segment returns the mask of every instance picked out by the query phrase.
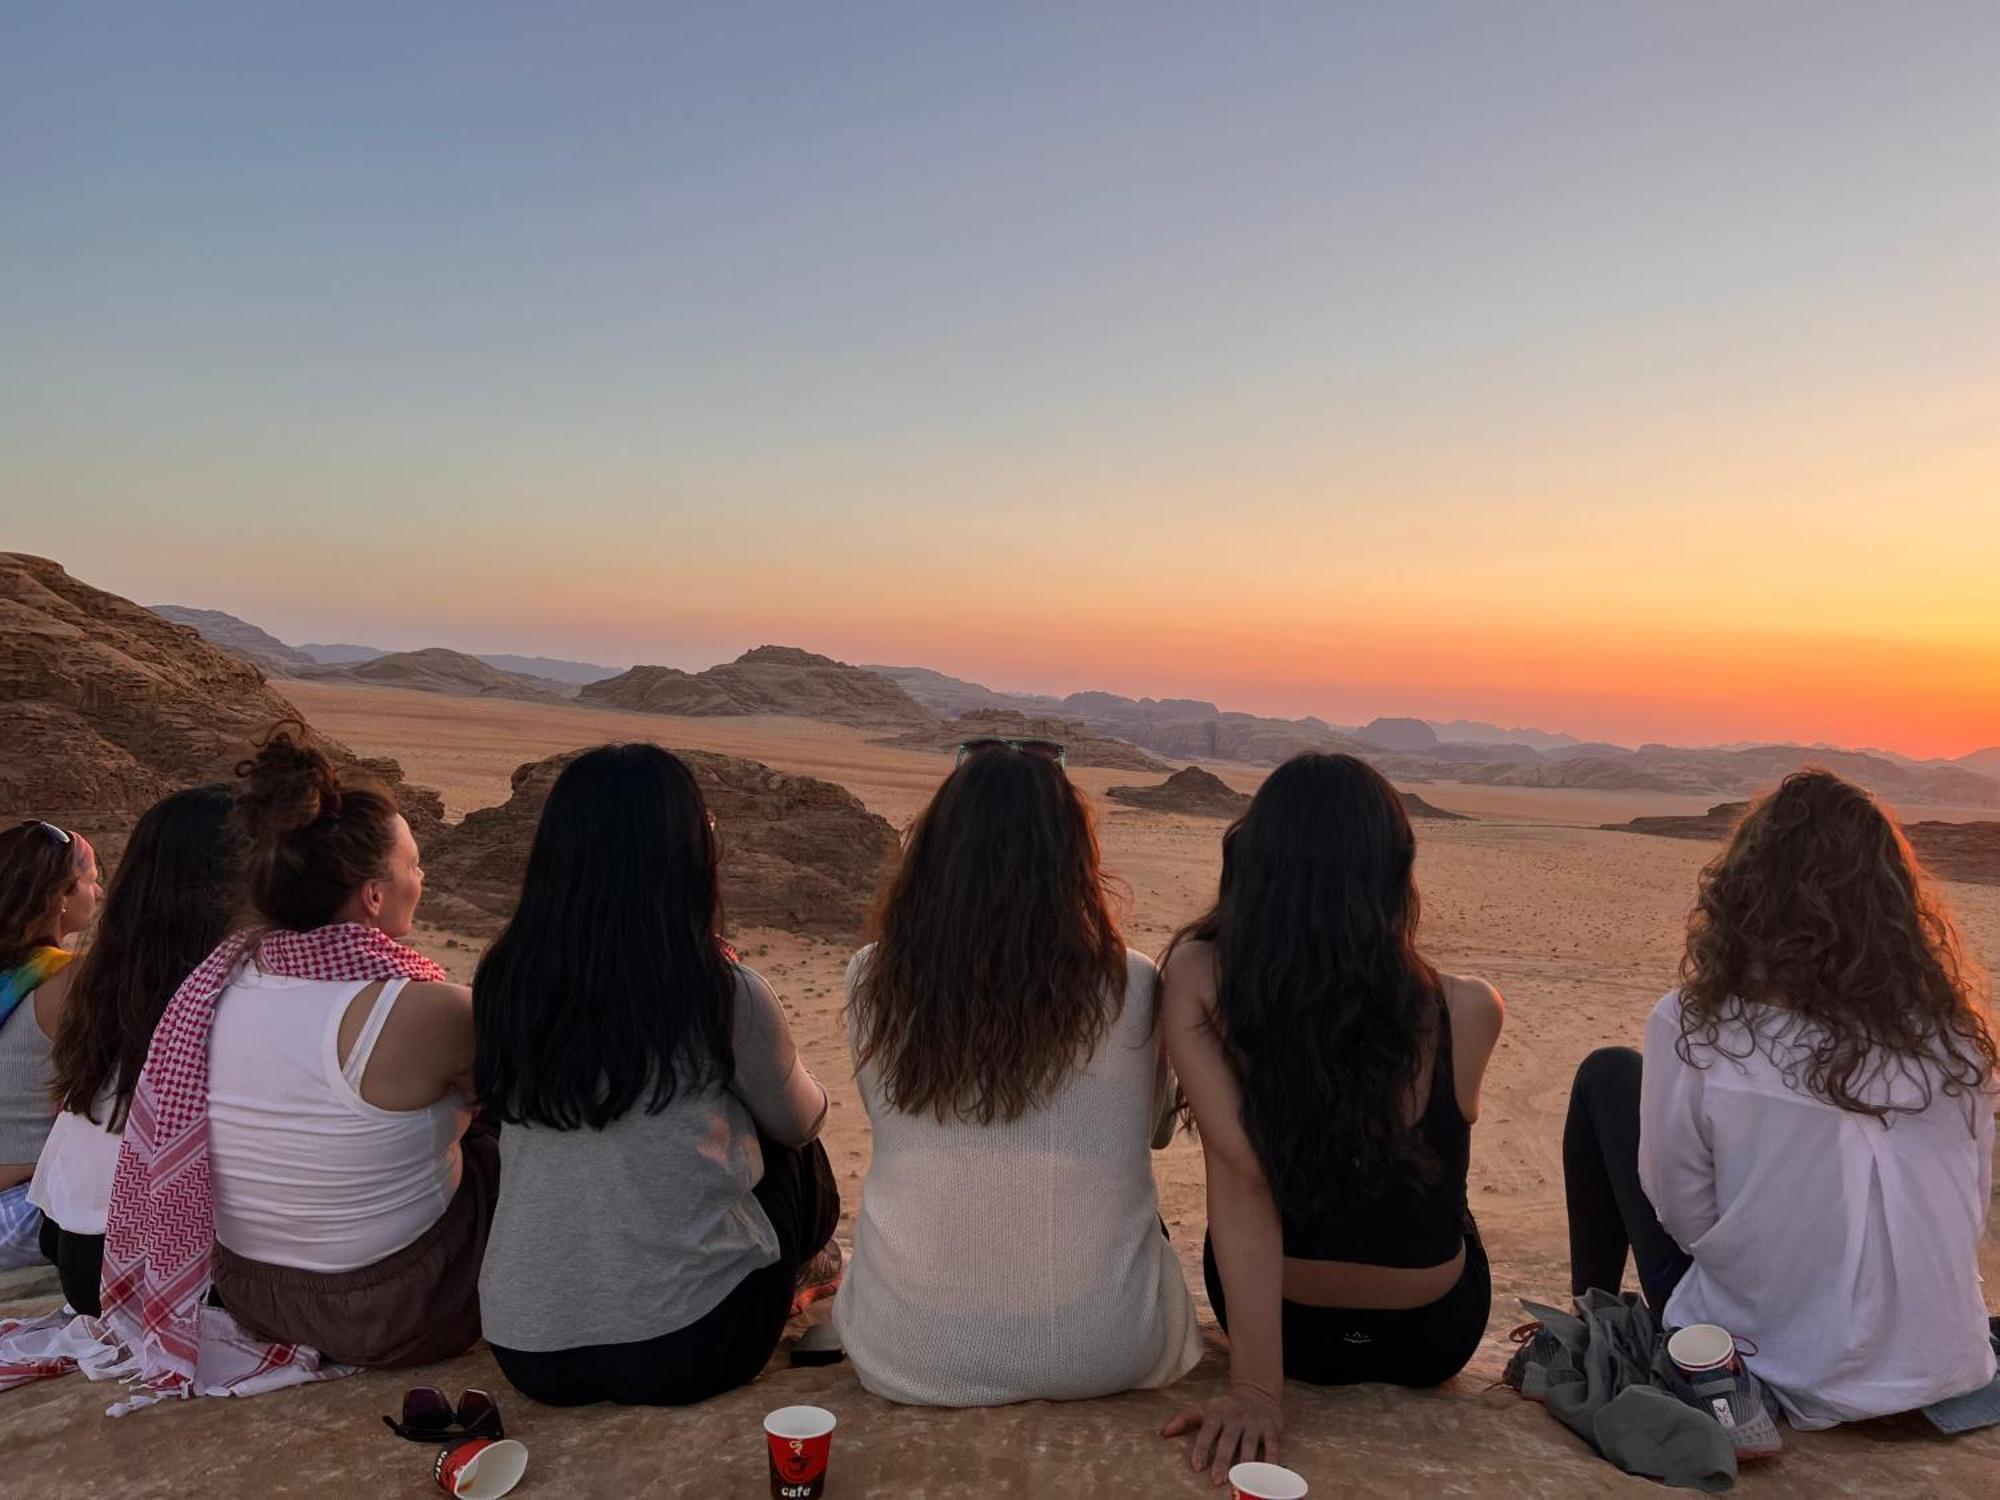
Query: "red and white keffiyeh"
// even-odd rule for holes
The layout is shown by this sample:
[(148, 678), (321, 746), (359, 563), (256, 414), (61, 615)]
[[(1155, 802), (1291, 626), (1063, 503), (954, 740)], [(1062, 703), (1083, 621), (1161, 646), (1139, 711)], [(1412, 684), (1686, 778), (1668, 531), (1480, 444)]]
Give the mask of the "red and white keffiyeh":
[[(161, 1018), (134, 1093), (118, 1157), (107, 1222), (101, 1298), (103, 1324), (136, 1356), (138, 1381), (156, 1397), (197, 1395), (195, 1375), (200, 1348), (200, 1307), (211, 1285), (214, 1219), (208, 1124), (210, 1035), (218, 999), (246, 960), (271, 973), (293, 978), (339, 982), (387, 980), (443, 981), (448, 977), (437, 964), (372, 928), (347, 922), (303, 932), (250, 930), (228, 938), (183, 982)], [(296, 1360), (296, 1346), (270, 1345), (264, 1357), (276, 1366)]]

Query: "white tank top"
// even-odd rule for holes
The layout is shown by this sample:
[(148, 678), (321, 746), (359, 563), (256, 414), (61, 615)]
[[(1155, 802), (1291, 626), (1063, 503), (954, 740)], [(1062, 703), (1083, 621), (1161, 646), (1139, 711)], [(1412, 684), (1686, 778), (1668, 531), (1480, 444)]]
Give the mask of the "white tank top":
[(314, 1271), (341, 1272), (368, 1266), (412, 1243), (437, 1221), (457, 1190), (461, 1168), (459, 1144), (471, 1111), (454, 1095), (417, 1111), (390, 1111), (365, 1102), (358, 1090), (371, 1054), (406, 981), (386, 981), (343, 1067), (338, 1056), (338, 1032), (347, 1007), (367, 982), (300, 981), (251, 968), (230, 985), (219, 1000), (211, 1034), (209, 1120), (216, 1239), (227, 1249), (256, 1261)]

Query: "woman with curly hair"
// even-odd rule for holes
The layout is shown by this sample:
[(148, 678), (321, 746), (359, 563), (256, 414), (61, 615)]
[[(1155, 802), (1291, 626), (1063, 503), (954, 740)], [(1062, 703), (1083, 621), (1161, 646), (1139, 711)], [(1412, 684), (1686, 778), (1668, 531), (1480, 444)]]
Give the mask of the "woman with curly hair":
[(1172, 1094), (1156, 1027), (1153, 964), (1126, 948), (1110, 908), (1088, 808), (1048, 742), (974, 742), (914, 825), (875, 921), (877, 939), (848, 965), (846, 1017), (861, 1096), (875, 1132), (850, 1269), (835, 1301), (835, 1323), (864, 1387), (893, 1401), (949, 1407), (1091, 1397), (1171, 1383), (1195, 1364), (1201, 1351), (1190, 1295), (1160, 1221), (1148, 1147)]
[(1866, 793), (1824, 770), (1797, 772), (1752, 809), (1702, 876), (1678, 988), (1652, 1010), (1643, 1053), (1605, 1048), (1586, 1058), (1575, 1081), (1563, 1146), (1574, 1290), (1619, 1288), (1629, 1247), (1647, 1299), (1670, 1327), (1711, 1322), (1732, 1331), (1795, 1425), (1808, 1429), (1908, 1410), (1981, 1386), (1995, 1376), (1976, 1255), (1993, 1187), (1995, 1037), (1950, 925), (1895, 823)]
[(1190, 1461), (1220, 1480), (1236, 1459), (1276, 1458), (1284, 1380), (1329, 1384), (1378, 1381), (1423, 1388), (1452, 1378), (1477, 1349), (1491, 1306), (1488, 1262), (1465, 1197), (1472, 1123), (1504, 1014), (1500, 995), (1484, 980), (1440, 974), (1419, 952), (1414, 836), (1400, 795), (1379, 772), (1349, 755), (1301, 754), (1276, 769), (1226, 836), (1216, 904), (1174, 939), (1163, 965), (1165, 1041), (1201, 1136), (1207, 1180), (1206, 1291), (1231, 1344), (1229, 1392), (1176, 1414), (1162, 1434), (1196, 1433)]

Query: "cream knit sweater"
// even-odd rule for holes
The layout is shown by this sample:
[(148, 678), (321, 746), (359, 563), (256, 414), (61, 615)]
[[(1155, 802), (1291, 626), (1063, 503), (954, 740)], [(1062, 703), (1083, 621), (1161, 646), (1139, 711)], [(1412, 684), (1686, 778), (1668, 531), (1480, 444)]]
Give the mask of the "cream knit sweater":
[[(1154, 965), (1141, 954), (1131, 953), (1123, 1008), (1086, 1067), (1073, 1074), (1046, 1107), (1014, 1121), (983, 1126), (899, 1114), (883, 1105), (873, 1067), (856, 1074), (875, 1137), (849, 1264), (833, 1318), (864, 1387), (877, 1395), (914, 1405), (971, 1406), (1039, 1399), (1074, 1399), (1166, 1385), (1188, 1371), (1202, 1354), (1192, 1301), (1159, 1219), (1149, 1144), (1163, 1093), (1172, 1083), (1157, 1042)], [(864, 948), (848, 966), (848, 997), (870, 950)]]

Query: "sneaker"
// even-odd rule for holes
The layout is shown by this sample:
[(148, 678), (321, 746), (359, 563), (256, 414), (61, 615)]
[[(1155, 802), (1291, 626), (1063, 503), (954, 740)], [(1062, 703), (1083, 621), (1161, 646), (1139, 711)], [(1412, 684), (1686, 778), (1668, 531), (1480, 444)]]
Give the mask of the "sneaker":
[(1508, 1338), (1516, 1347), (1502, 1373), (1502, 1383), (1532, 1401), (1545, 1404), (1547, 1396), (1547, 1368), (1561, 1349), (1561, 1343), (1539, 1320), (1518, 1326), (1509, 1333)]
[(841, 1282), (844, 1268), (844, 1252), (836, 1239), (831, 1241), (802, 1268), (798, 1274), (796, 1291), (791, 1305), (790, 1316), (797, 1316), (815, 1303), (835, 1294)]
[(1689, 1375), (1668, 1363), (1667, 1367), (1675, 1393), (1684, 1403), (1713, 1417), (1729, 1434), (1739, 1464), (1774, 1457), (1783, 1450), (1778, 1407), (1767, 1387), (1746, 1368), (1721, 1368)]

